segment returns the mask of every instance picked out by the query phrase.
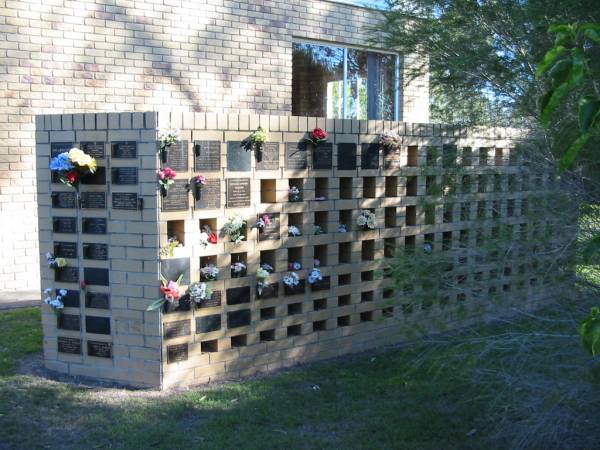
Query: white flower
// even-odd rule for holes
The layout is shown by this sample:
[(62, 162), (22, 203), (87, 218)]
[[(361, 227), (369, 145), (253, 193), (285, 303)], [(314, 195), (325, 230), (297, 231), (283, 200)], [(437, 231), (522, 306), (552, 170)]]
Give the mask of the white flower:
[(261, 267), (261, 268), (258, 269), (256, 276), (256, 278), (260, 280), (264, 280), (269, 277), (270, 273), (265, 269)]
[(357, 225), (362, 226), (366, 225), (367, 223), (367, 218), (365, 216), (361, 215), (357, 217)]
[(261, 263), (261, 268), (269, 273), (275, 272), (274, 271), (274, 269), (270, 264), (264, 263), (262, 265)]
[(339, 226), (337, 231), (341, 233), (345, 233), (349, 230), (347, 230), (347, 226), (344, 224), (340, 224), (340, 226)]
[(238, 261), (231, 265), (231, 269), (236, 273), (240, 273), (246, 270), (246, 264)]
[(216, 278), (220, 270), (213, 264), (209, 264), (202, 268), (201, 269), (202, 274), (208, 278)]
[(294, 272), (290, 272), (290, 273), (282, 278), (283, 283), (290, 287), (293, 287), (298, 285), (300, 280), (298, 274)]
[(320, 269), (316, 268), (313, 268), (310, 273), (308, 277), (308, 281), (310, 284), (314, 284), (315, 282), (323, 279)]
[(47, 288), (42, 292), (46, 295), (47, 295), (51, 294), (52, 290), (52, 288)]
[(199, 236), (200, 246), (201, 244), (203, 248), (206, 248), (208, 246), (209, 240), (209, 234), (205, 232), (201, 232)]
[(291, 236), (301, 236), (301, 230), (297, 227), (293, 225), (289, 225), (288, 228), (288, 235)]
[(62, 296), (66, 296), (67, 294), (67, 290), (65, 289), (61, 289), (60, 288), (59, 293)]
[(359, 227), (366, 227), (370, 229), (376, 228), (376, 216), (372, 211), (368, 210), (362, 210), (359, 216), (357, 217), (356, 222)]

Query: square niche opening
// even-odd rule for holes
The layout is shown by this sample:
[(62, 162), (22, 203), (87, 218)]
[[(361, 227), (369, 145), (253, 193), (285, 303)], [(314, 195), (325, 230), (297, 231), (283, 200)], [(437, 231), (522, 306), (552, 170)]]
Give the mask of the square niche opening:
[(347, 295), (342, 295), (338, 297), (338, 307), (350, 305), (351, 303), (351, 295), (349, 294), (345, 294)]
[(260, 340), (261, 342), (265, 342), (274, 341), (275, 339), (275, 331), (276, 330), (273, 329), (269, 330), (264, 330), (260, 332)]
[(345, 316), (341, 316), (337, 318), (337, 326), (340, 327), (350, 326), (351, 320), (350, 314)]
[(368, 270), (370, 271), (365, 271), (361, 272), (361, 281), (373, 281), (374, 279), (374, 271), (372, 270)]
[(366, 240), (362, 241), (362, 248), (361, 257), (363, 261), (373, 261), (375, 258), (375, 240)]
[(425, 224), (430, 225), (436, 224), (435, 223), (436, 216), (435, 214), (436, 210), (436, 206), (437, 205), (429, 203), (431, 204), (426, 204), (424, 207), (424, 220)]
[(326, 200), (329, 196), (329, 179), (324, 177), (315, 178), (315, 200)]
[(438, 157), (439, 157), (440, 151), (437, 147), (431, 146), (430, 145), (427, 149), (426, 156), (426, 165), (429, 166), (436, 166)]
[[(304, 183), (303, 179), (299, 178), (293, 178), (288, 180), (288, 201), (295, 202), (302, 201), (304, 197)], [(300, 193), (294, 193), (290, 192), (295, 188), (298, 189)]]
[(487, 192), (487, 188), (488, 176), (484, 174), (480, 174), (477, 179), (478, 191), (478, 193), (485, 193)]
[(393, 288), (385, 288), (383, 291), (383, 298), (386, 299), (390, 299), (394, 298), (394, 294), (395, 292)]
[(406, 209), (406, 215), (405, 219), (406, 223), (406, 226), (416, 226), (417, 219), (416, 206), (412, 205), (413, 206), (407, 206)]
[(385, 216), (384, 223), (386, 228), (391, 228), (396, 227), (396, 216), (397, 214), (396, 207), (386, 207), (384, 211), (385, 212)]
[(488, 164), (488, 157), (489, 149), (487, 148), (480, 148), (479, 151), (479, 165), (482, 166), (487, 166)]
[(418, 164), (418, 146), (408, 146), (407, 155), (407, 166), (412, 167), (416, 167)]
[(450, 203), (444, 203), (443, 208), (443, 223), (449, 223), (453, 222), (453, 214), (454, 204)]
[(396, 176), (389, 176), (385, 177), (385, 196), (388, 197), (397, 197), (398, 195), (398, 177)]
[(472, 159), (473, 155), (472, 148), (470, 147), (466, 147), (462, 149), (462, 161), (461, 161), (463, 166), (472, 166)]
[(260, 252), (260, 265), (267, 264), (274, 268), (272, 269), (276, 272), (276, 251), (274, 250), (264, 250)]
[(363, 177), (363, 197), (366, 198), (376, 198), (376, 177)]
[(209, 218), (205, 219), (200, 219), (200, 232), (204, 231), (206, 232), (209, 228), (211, 232), (215, 232), (215, 234), (219, 234), (217, 232), (217, 219), (215, 218)]
[(349, 264), (352, 262), (351, 257), (352, 253), (351, 248), (352, 243), (350, 242), (344, 242), (338, 244), (338, 260), (340, 264)]
[(450, 250), (452, 247), (452, 243), (453, 235), (452, 231), (447, 231), (449, 232), (444, 232), (442, 235), (442, 249), (445, 250)]
[(415, 196), (417, 195), (418, 183), (418, 177), (416, 176), (410, 176), (406, 178), (406, 196)]
[(316, 245), (318, 246), (314, 246), (314, 258), (315, 260), (319, 260), (320, 264), (321, 267), (329, 265), (328, 264), (328, 250), (327, 245)]
[(302, 335), (302, 326), (299, 324), (295, 325), (292, 325), (287, 327), (287, 336), (289, 337), (298, 336)]
[(396, 238), (384, 238), (384, 257), (387, 258), (392, 258), (395, 256), (396, 244)]
[(321, 299), (317, 299), (313, 301), (313, 309), (314, 311), (323, 310), (327, 308), (327, 299), (325, 298)]
[(504, 150), (500, 148), (496, 148), (495, 151), (495, 164), (496, 166), (500, 166), (504, 165), (503, 151)]
[(219, 340), (215, 339), (213, 340), (201, 341), (201, 352), (203, 353), (207, 353), (218, 352), (218, 341)]
[(302, 312), (302, 305), (301, 301), (296, 303), (288, 304), (287, 312), (289, 316), (292, 315), (301, 314)]
[(302, 264), (302, 256), (303, 248), (301, 247), (290, 247), (292, 248), (288, 248), (288, 264), (291, 263), (296, 262)]
[(298, 228), (302, 233), (303, 231), (303, 213), (289, 213), (288, 216), (288, 227), (290, 226), (294, 226)]
[(168, 220), (167, 223), (167, 239), (176, 239), (182, 246), (185, 245), (185, 224), (184, 220)]
[(352, 199), (353, 197), (353, 182), (352, 184), (353, 179), (350, 177), (342, 177), (339, 179), (340, 199)]
[(436, 195), (437, 193), (437, 189), (436, 176), (426, 176), (425, 183), (426, 181), (426, 195)]
[(260, 179), (260, 189), (261, 203), (277, 203), (276, 186), (276, 179)]
[(351, 279), (352, 277), (350, 273), (346, 274), (342, 274), (338, 275), (338, 285), (341, 286), (346, 285), (350, 285), (351, 283)]
[(245, 335), (241, 335), (233, 336), (231, 338), (231, 347), (234, 348), (244, 347), (247, 346), (247, 335), (243, 334)]
[(360, 313), (360, 321), (363, 322), (369, 322), (373, 320), (373, 312), (371, 311), (367, 311)]
[(324, 331), (327, 329), (326, 324), (327, 326), (327, 321), (325, 320), (321, 320), (317, 321), (314, 321), (312, 325), (313, 331), (314, 332), (320, 331)]
[(328, 211), (319, 211), (314, 213), (315, 234), (328, 233)]
[[(209, 256), (204, 256), (200, 258), (200, 269), (212, 264), (216, 267), (217, 265), (217, 256), (215, 255), (211, 255)], [(201, 275), (200, 277), (202, 281), (209, 281), (201, 271)], [(218, 279), (218, 274), (217, 277)]]
[(416, 237), (414, 236), (406, 236), (405, 239), (404, 245), (405, 249), (405, 253), (410, 254), (414, 253), (414, 251), (416, 243)]
[[(231, 253), (231, 277), (234, 278), (244, 277), (247, 273), (247, 253), (243, 252), (244, 253)], [(242, 263), (246, 268), (237, 265), (236, 263)], [(236, 268), (241, 269), (241, 271), (236, 269)]]
[(340, 210), (339, 213), (339, 224), (342, 225), (346, 225), (346, 226), (348, 233), (352, 228), (352, 210)]
[(384, 307), (386, 308), (382, 308), (382, 316), (385, 318), (392, 318), (394, 315), (394, 307)]
[(372, 302), (374, 299), (374, 292), (372, 291), (361, 292), (361, 302)]
[(268, 307), (264, 308), (260, 308), (260, 320), (266, 320), (273, 319), (275, 316), (275, 307)]

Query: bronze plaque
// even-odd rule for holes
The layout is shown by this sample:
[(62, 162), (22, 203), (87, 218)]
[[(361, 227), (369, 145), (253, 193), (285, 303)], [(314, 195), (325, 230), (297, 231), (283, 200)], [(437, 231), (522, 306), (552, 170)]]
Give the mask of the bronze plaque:
[(188, 141), (183, 140), (173, 144), (167, 148), (166, 153), (166, 158), (163, 158), (163, 167), (169, 167), (176, 171), (188, 171)]
[(206, 184), (199, 189), (195, 205), (196, 209), (217, 209), (221, 207), (221, 180), (216, 178), (206, 179)]
[(198, 171), (219, 171), (221, 168), (221, 141), (195, 141), (194, 147), (195, 151), (195, 169)]
[(162, 198), (162, 211), (174, 211), (187, 210), (189, 207), (189, 197), (188, 184), (186, 181), (180, 180), (173, 183), (168, 190), (167, 195)]
[(81, 355), (81, 340), (77, 338), (61, 337), (59, 336), (57, 340), (57, 350), (61, 353), (76, 354)]
[(169, 339), (182, 336), (187, 336), (191, 334), (190, 324), (190, 320), (178, 320), (180, 321), (167, 322), (163, 324), (163, 334), (165, 339)]
[(307, 168), (307, 149), (306, 142), (287, 142), (286, 145), (285, 158), (286, 156), (285, 168), (291, 170), (303, 170)]
[(230, 208), (239, 207), (246, 207), (251, 205), (251, 201), (250, 178), (229, 178), (227, 181), (226, 197), (227, 195), (226, 206)]
[(275, 142), (266, 142), (260, 147), (262, 148), (256, 150), (256, 170), (279, 170), (279, 143)]
[(169, 364), (171, 363), (188, 360), (188, 343), (183, 344), (173, 345), (167, 346), (167, 361)]
[(112, 358), (112, 343), (108, 342), (96, 341), (87, 341), (87, 351), (89, 356), (99, 357), (104, 358)]

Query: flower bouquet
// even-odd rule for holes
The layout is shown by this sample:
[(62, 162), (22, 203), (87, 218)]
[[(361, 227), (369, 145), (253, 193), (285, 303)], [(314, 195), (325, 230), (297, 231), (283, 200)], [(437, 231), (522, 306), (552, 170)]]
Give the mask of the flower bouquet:
[(379, 137), (379, 144), (383, 147), (385, 151), (389, 153), (400, 149), (402, 142), (402, 138), (397, 133), (389, 132), (383, 132)]
[(269, 283), (266, 282), (267, 278), (274, 272), (273, 267), (268, 264), (264, 263), (258, 270), (256, 275), (257, 281), (257, 290), (258, 296), (262, 296), (263, 290), (269, 287)]
[(317, 235), (325, 234), (325, 232), (321, 226), (319, 225), (314, 225), (314, 234)]
[(233, 278), (236, 278), (245, 276), (246, 274), (247, 267), (245, 263), (241, 261), (237, 261), (231, 265), (231, 274)]
[(263, 215), (259, 217), (255, 225), (255, 227), (259, 229), (259, 231), (262, 231), (265, 227), (270, 225), (271, 223), (271, 219), (269, 215), (267, 214), (263, 214)]
[(302, 268), (302, 267), (301, 263), (297, 262), (289, 262), (288, 265), (288, 270), (292, 271), (301, 270)]
[(183, 278), (183, 274), (181, 274), (176, 281), (169, 281), (162, 275), (160, 276), (161, 282), (160, 291), (163, 295), (163, 297), (155, 301), (147, 307), (146, 311), (151, 311), (156, 310), (164, 306), (166, 311), (179, 307), (179, 302), (181, 295), (179, 291), (179, 286)]
[(293, 225), (289, 225), (288, 228), (288, 236), (293, 237), (301, 236), (302, 235), (301, 231), (298, 227)]
[(209, 243), (214, 244), (218, 243), (217, 242), (217, 236), (208, 225), (204, 225), (200, 234), (199, 238), (200, 244), (204, 249), (207, 247)]
[(57, 314), (60, 314), (64, 308), (64, 304), (62, 298), (67, 295), (67, 290), (63, 289), (59, 289), (59, 294), (54, 298), (52, 298), (52, 288), (46, 288), (42, 293), (47, 297), (42, 301), (46, 304), (52, 307)]
[(220, 271), (218, 267), (211, 263), (201, 268), (201, 271), (200, 269), (202, 279), (206, 281), (213, 281), (217, 279), (218, 274)]
[(288, 191), (288, 200), (291, 202), (299, 202), (303, 200), (301, 190), (297, 187), (295, 186), (291, 186)]
[(192, 180), (192, 184), (194, 187), (194, 193), (196, 200), (199, 200), (201, 196), (202, 187), (206, 185), (207, 184), (207, 180), (205, 176), (201, 175), (196, 175)]
[(203, 282), (199, 283), (195, 282), (190, 285), (187, 292), (191, 300), (195, 302), (198, 306), (201, 303), (206, 300), (210, 300), (213, 292), (210, 286)]
[(181, 133), (179, 129), (170, 127), (160, 130), (158, 135), (160, 144), (161, 160), (166, 163), (169, 148), (174, 144), (181, 140)]
[(375, 229), (376, 225), (376, 216), (372, 211), (368, 210), (362, 210), (360, 214), (357, 218), (356, 222), (359, 227), (364, 230)]
[(65, 258), (56, 258), (49, 252), (48, 251), (45, 255), (47, 259), (48, 267), (52, 268), (53, 269), (61, 268), (67, 266), (67, 262)]
[(166, 196), (168, 190), (173, 183), (175, 178), (176, 178), (177, 174), (174, 170), (169, 167), (165, 167), (164, 169), (158, 171), (158, 181), (161, 188), (161, 192), (163, 196)]
[(340, 224), (337, 230), (340, 233), (346, 233), (348, 232), (348, 228), (347, 225), (343, 224)]
[(162, 247), (160, 251), (160, 255), (162, 258), (173, 257), (175, 249), (179, 247), (182, 247), (182, 244), (174, 237), (169, 237), (166, 246)]
[(305, 141), (310, 142), (316, 147), (317, 146), (327, 141), (328, 136), (327, 132), (320, 128), (316, 128), (311, 132), (309, 134), (309, 138), (305, 138)]
[(63, 152), (51, 159), (50, 166), (50, 170), (57, 173), (60, 181), (66, 185), (72, 187), (77, 187), (81, 178), (89, 174), (93, 174), (97, 168), (97, 163), (95, 159), (78, 148), (73, 148), (68, 152)]
[[(258, 151), (262, 150), (262, 145), (267, 141), (268, 137), (268, 130), (263, 128), (259, 126), (258, 129), (251, 133), (250, 136), (245, 139), (241, 142), (242, 147), (247, 151), (251, 151), (254, 147)], [(260, 159), (260, 154), (256, 156)]]
[(304, 292), (304, 281), (301, 281), (299, 276), (296, 272), (292, 271), (287, 274), (288, 275), (283, 276), (282, 280), (284, 285), (285, 294), (290, 295), (298, 294)]
[(245, 239), (245, 235), (247, 223), (245, 220), (238, 215), (229, 218), (226, 224), (222, 228), (225, 233), (230, 237), (231, 241), (235, 244), (239, 244)]
[(318, 267), (314, 267), (310, 272), (308, 276), (308, 281), (311, 285), (323, 279), (320, 269)]

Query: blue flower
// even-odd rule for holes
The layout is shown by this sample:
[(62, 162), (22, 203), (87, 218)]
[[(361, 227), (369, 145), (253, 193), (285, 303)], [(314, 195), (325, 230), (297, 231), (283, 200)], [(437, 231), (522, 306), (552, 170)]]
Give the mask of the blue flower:
[(74, 167), (70, 160), (68, 152), (63, 152), (58, 155), (51, 160), (50, 165), (50, 170), (55, 171), (67, 171), (73, 169)]

